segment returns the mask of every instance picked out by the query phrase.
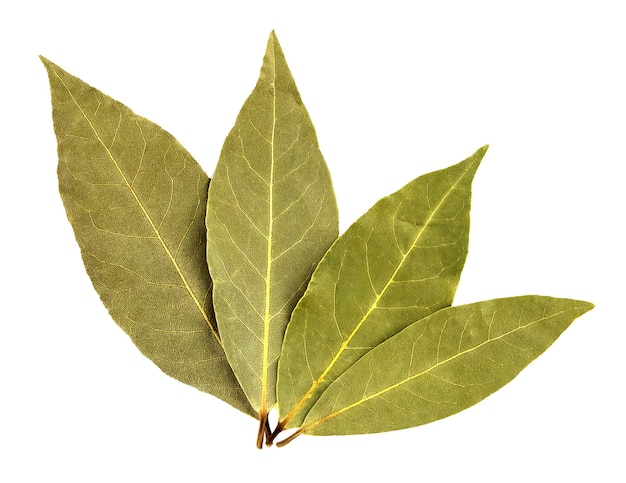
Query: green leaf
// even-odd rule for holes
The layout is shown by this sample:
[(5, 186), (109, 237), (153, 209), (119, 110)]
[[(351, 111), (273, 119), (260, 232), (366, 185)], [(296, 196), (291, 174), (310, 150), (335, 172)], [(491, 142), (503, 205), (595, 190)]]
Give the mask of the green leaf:
[(313, 275), (307, 291), (295, 309), (288, 327), (279, 366), (278, 393), (280, 421), (275, 435), (283, 429), (301, 425), (308, 411), (327, 387), (366, 352), (414, 322), (444, 307), (451, 305), (467, 253), (471, 186), (472, 179), (486, 151), (486, 146), (459, 164), (415, 179), (397, 192), (379, 201), (341, 236), (324, 257)]
[(228, 364), (218, 335), (212, 310), (210, 278), (206, 267), (204, 218), (208, 178), (197, 163), (172, 136), (153, 123), (135, 114), (128, 108), (42, 58), (50, 79), (54, 126), (58, 142), (58, 172), (60, 193), (82, 254), (84, 264), (96, 290), (115, 321), (131, 338), (144, 355), (156, 363), (164, 372), (181, 381), (218, 397), (250, 415), (255, 415)]
[(299, 432), (314, 435), (331, 435), (382, 432), (420, 425), (449, 416), (475, 404), (506, 384), (533, 360), (549, 347), (574, 319), (593, 308), (592, 304), (581, 301), (538, 296), (524, 296), (486, 301), (443, 309), (415, 323), (369, 352), (342, 375), (327, 389), (308, 414)]
[(227, 137), (210, 187), (207, 211), (208, 261), (214, 281), (214, 303), (219, 327), (228, 359), (253, 406), (263, 419), (275, 403), (276, 368), (285, 329), (292, 311), (305, 289), (312, 272), (338, 233), (337, 207), (328, 169), (319, 150), (314, 128), (303, 104), (276, 37), (271, 32), (258, 83), (244, 105), (233, 128)]

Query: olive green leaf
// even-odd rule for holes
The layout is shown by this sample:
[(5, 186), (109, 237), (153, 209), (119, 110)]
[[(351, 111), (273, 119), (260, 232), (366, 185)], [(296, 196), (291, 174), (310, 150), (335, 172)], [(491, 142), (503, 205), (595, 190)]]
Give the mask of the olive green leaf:
[(592, 304), (581, 301), (538, 296), (521, 296), (487, 301), (446, 308), (416, 322), (370, 351), (332, 383), (309, 412), (301, 428), (288, 441), (298, 434), (331, 435), (381, 432), (421, 425), (449, 416), (475, 404), (506, 384), (553, 343), (557, 338), (576, 318), (593, 308)]
[(296, 307), (286, 333), (279, 365), (278, 394), (280, 421), (274, 436), (283, 429), (301, 425), (308, 411), (330, 383), (368, 351), (412, 323), (444, 307), (451, 305), (467, 253), (471, 186), (472, 179), (486, 151), (486, 146), (459, 164), (417, 178), (395, 193), (379, 201), (341, 236), (324, 257), (315, 272), (305, 294)]
[(271, 32), (258, 83), (240, 112), (233, 128), (227, 137), (210, 187), (207, 211), (207, 257), (214, 284), (214, 304), (219, 327), (228, 359), (239, 381), (264, 425), (267, 413), (275, 403), (276, 368), (286, 326), (292, 311), (301, 296), (316, 265), (338, 234), (337, 207), (328, 169), (319, 150), (314, 128), (301, 99), (276, 36)]
[(42, 58), (50, 79), (54, 126), (58, 142), (58, 173), (60, 194), (80, 248), (85, 266), (96, 290), (115, 321), (131, 338), (144, 355), (151, 359), (167, 374), (185, 383), (212, 394), (251, 415), (255, 415), (229, 366), (220, 342), (212, 310), (211, 283), (205, 260), (205, 236), (204, 219), (208, 178), (197, 163), (172, 136), (153, 123), (135, 114), (128, 108)]

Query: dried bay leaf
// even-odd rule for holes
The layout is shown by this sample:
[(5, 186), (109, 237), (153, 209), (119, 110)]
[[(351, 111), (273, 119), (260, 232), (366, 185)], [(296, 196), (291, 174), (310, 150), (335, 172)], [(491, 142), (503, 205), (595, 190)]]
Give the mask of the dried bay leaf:
[(304, 106), (277, 39), (272, 31), (269, 39), (258, 83), (242, 108), (233, 128), (227, 137), (210, 186), (207, 210), (207, 257), (214, 284), (214, 303), (219, 327), (228, 359), (253, 407), (260, 413), (259, 446), (266, 427), (267, 412), (275, 405), (276, 368), (286, 326), (292, 311), (305, 289), (310, 276), (320, 259), (338, 235), (337, 207), (328, 169), (319, 150), (315, 130)]
[(506, 384), (553, 343), (560, 334), (578, 317), (594, 307), (588, 302), (539, 296), (521, 296), (487, 301), (446, 308), (416, 322), (370, 351), (331, 384), (310, 411), (297, 434), (326, 435), (369, 433), (395, 430), (424, 424), (449, 416), (475, 404)]
[(208, 178), (188, 152), (166, 131), (43, 58), (50, 79), (54, 126), (58, 142), (58, 172), (60, 193), (82, 254), (84, 264), (96, 290), (116, 323), (128, 334), (140, 350), (170, 376), (222, 399), (245, 413), (256, 416), (229, 366), (222, 348), (212, 310), (211, 283), (205, 260), (205, 234), (204, 219)]
[(451, 305), (467, 253), (471, 184), (474, 175), (486, 151), (486, 146), (459, 164), (417, 178), (395, 193), (379, 201), (341, 236), (324, 257), (315, 272), (305, 294), (295, 309), (288, 327), (279, 364), (278, 395), (280, 418), (274, 437), (285, 428), (300, 426), (309, 410), (328, 386), (365, 353), (412, 323), (440, 309)]

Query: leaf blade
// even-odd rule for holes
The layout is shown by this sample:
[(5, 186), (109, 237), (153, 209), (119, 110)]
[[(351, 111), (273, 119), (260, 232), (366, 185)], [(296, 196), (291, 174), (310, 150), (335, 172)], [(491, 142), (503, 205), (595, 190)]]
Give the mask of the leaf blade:
[[(295, 309), (288, 327), (279, 366), (279, 429), (299, 426), (317, 399), (336, 378), (370, 349), (416, 320), (452, 303), (467, 253), (471, 181), (486, 151), (485, 147), (457, 165), (417, 178), (395, 193), (379, 201), (341, 236), (324, 257), (315, 272), (305, 294)], [(307, 361), (306, 368), (297, 372), (301, 361)]]
[(538, 296), (524, 296), (493, 300), (446, 308), (414, 323), (364, 356), (331, 385), (310, 411), (301, 429), (301, 433), (320, 435), (368, 433), (396, 430), (425, 424), (451, 415), (475, 404), (506, 384), (533, 360), (546, 350), (575, 319), (593, 308), (592, 304), (581, 301)]
[(277, 39), (272, 31), (257, 84), (243, 106), (233, 128), (227, 137), (210, 187), (207, 211), (207, 249), (209, 266), (215, 282), (214, 297), (218, 323), (228, 358), (253, 407), (263, 415), (275, 404), (276, 365), (289, 316), (320, 258), (337, 236), (338, 228), (337, 208), (328, 170), (319, 149), (313, 125), (304, 106)]
[(55, 133), (57, 137), (59, 158), (58, 173), (60, 193), (82, 255), (85, 267), (101, 299), (114, 320), (131, 338), (143, 354), (154, 362), (168, 375), (222, 399), (243, 412), (254, 415), (225, 358), (213, 316), (210, 293), (211, 283), (205, 263), (203, 218), (208, 178), (197, 163), (169, 133), (42, 57), (50, 79)]

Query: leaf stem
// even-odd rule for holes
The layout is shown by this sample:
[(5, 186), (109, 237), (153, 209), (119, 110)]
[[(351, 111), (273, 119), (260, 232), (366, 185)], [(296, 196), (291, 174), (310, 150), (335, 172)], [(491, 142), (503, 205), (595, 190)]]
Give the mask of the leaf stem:
[(302, 434), (302, 427), (285, 439), (278, 442), (276, 443), (277, 447), (282, 447), (286, 445), (292, 441), (301, 434)]
[(279, 421), (276, 427), (273, 432), (269, 435), (266, 441), (266, 446), (271, 446), (276, 438), (285, 428), (284, 422)]
[(269, 423), (269, 419), (266, 419), (265, 430), (265, 444), (267, 447), (271, 447), (273, 443), (273, 439), (271, 438), (272, 434), (272, 431)]
[[(271, 431), (269, 425), (268, 418), (268, 414), (267, 410), (262, 410), (259, 415), (259, 427), (257, 436), (256, 445), (258, 449), (262, 449), (263, 447), (264, 440), (267, 440), (269, 438)], [(268, 446), (272, 444), (270, 443)]]

